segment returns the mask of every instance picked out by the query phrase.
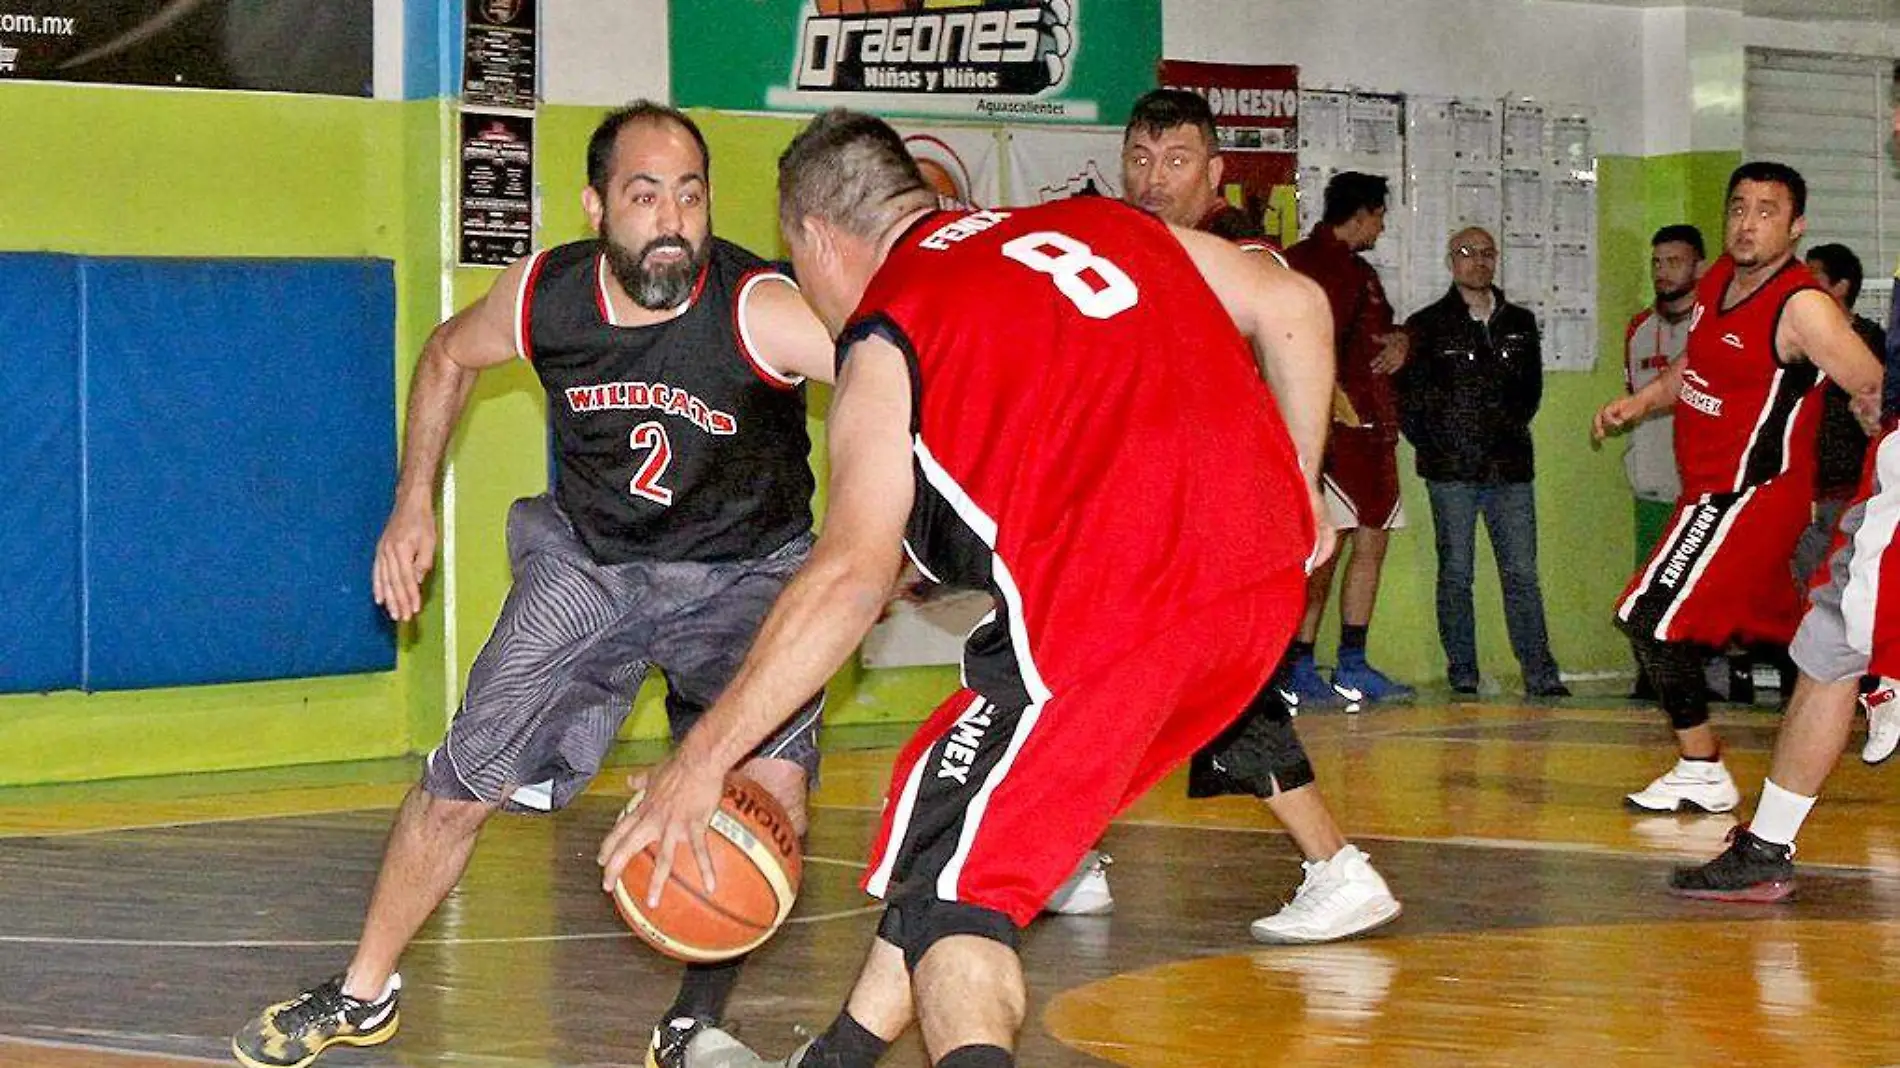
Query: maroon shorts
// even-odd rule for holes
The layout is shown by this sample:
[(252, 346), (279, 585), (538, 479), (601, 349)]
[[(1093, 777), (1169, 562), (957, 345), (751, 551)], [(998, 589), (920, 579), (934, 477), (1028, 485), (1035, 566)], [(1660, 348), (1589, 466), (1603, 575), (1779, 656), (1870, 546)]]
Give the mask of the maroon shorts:
[(1789, 567), (1799, 538), (1811, 520), (1812, 504), (1810, 489), (1795, 478), (1779, 478), (1740, 492), (1705, 494), (1679, 501), (1661, 540), (1628, 585), (1618, 605), (1617, 618), (1632, 635), (1721, 647), (1732, 640), (1787, 643), (1794, 634), (1803, 610), (1802, 599), (1789, 579)]
[(1294, 569), (1211, 603), (1131, 649), (1124, 634), (1071, 637), (1104, 650), (1100, 671), (1037, 705), (1003, 707), (966, 688), (950, 695), (918, 730), (897, 759), (863, 887), (886, 900), (922, 895), (999, 911), (1021, 926), (1031, 921), (1117, 814), (1232, 723), (1266, 682), (1305, 608), (1305, 575)]
[(1380, 431), (1334, 425), (1323, 464), (1322, 483), (1331, 521), (1336, 528), (1396, 529), (1404, 526), (1404, 515), (1400, 499), (1395, 442)]

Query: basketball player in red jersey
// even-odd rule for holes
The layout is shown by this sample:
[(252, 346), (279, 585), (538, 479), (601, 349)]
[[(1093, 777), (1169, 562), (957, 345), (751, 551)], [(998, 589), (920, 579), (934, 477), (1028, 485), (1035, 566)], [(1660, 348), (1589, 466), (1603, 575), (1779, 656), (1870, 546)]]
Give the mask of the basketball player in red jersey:
[[(1895, 532), (1900, 526), (1900, 437), (1895, 434), (1896, 411), (1885, 405), (1880, 413), (1888, 429), (1871, 445), (1864, 466), (1860, 491), (1841, 517), (1834, 545), (1810, 592), (1809, 605), (1788, 652), (1801, 672), (1777, 737), (1769, 771), (1753, 819), (1732, 831), (1727, 850), (1705, 865), (1677, 870), (1671, 877), (1671, 891), (1682, 896), (1742, 902), (1774, 902), (1792, 893), (1794, 840), (1849, 739), (1861, 676), (1878, 676), (1867, 697), (1870, 751), (1900, 698), (1900, 614), (1878, 609), (1900, 603), (1900, 559), (1891, 559)], [(1900, 145), (1900, 106), (1897, 102), (1893, 116), (1895, 142)], [(1856, 394), (1864, 421), (1866, 402)]]
[[(830, 512), (814, 555), (777, 604), (735, 681), (670, 761), (647, 777), (644, 805), (618, 822), (599, 852), (608, 886), (638, 849), (659, 845), (658, 895), (676, 845), (703, 846), (724, 773), (848, 656), (882, 609), (906, 548), (927, 577), (991, 591), (999, 608), (966, 642), (962, 687), (939, 707), (899, 756), (864, 885), (888, 904), (877, 940), (844, 1011), (825, 1033), (790, 1059), (805, 1068), (866, 1068), (913, 1022), (939, 1068), (1010, 1067), (1026, 999), (1015, 939), (1114, 815), (1234, 720), (1259, 691), (1298, 621), (1309, 561), (1330, 551), (1314, 478), (1331, 407), (1330, 315), (1316, 286), (1209, 235), (1176, 229), (1112, 199), (1074, 198), (1025, 209), (942, 212), (896, 133), (880, 119), (839, 111), (818, 117), (780, 157), (780, 220), (808, 299), (839, 338), (840, 378), (830, 419)], [(731, 1068), (764, 1062), (721, 1032), (706, 1030), (687, 1049), (688, 1066)], [(1196, 373), (1184, 376), (1164, 352), (1194, 353)]]
[[(1303, 854), (1303, 880), (1290, 901), (1276, 913), (1255, 920), (1249, 930), (1257, 940), (1272, 943), (1319, 943), (1350, 937), (1396, 919), (1402, 907), (1365, 853), (1347, 841), (1315, 783), (1313, 768), (1295, 729), (1283, 681), (1272, 680), (1231, 728), (1193, 756), (1188, 783), (1190, 797), (1249, 795), (1261, 798)], [(1285, 263), (1257, 222), (1221, 197), (1222, 160), (1213, 115), (1204, 98), (1189, 91), (1162, 88), (1138, 98), (1125, 129), (1122, 165), (1124, 196), (1174, 226), (1215, 234), (1250, 252), (1266, 253), (1275, 263)], [(1101, 854), (1091, 851), (1083, 866), (1050, 900), (1049, 911), (1077, 914), (1108, 911), (1112, 903)]]
[(1811, 509), (1822, 374), (1835, 381), (1871, 416), (1878, 409), (1881, 369), (1837, 305), (1793, 254), (1805, 226), (1806, 184), (1798, 172), (1782, 164), (1755, 161), (1736, 169), (1729, 181), (1725, 252), (1699, 282), (1686, 353), (1648, 385), (1600, 409), (1593, 428), (1599, 438), (1673, 406), (1675, 447), (1684, 486), (1668, 531), (1621, 597), (1617, 612), (1677, 737), (1680, 758), (1672, 769), (1626, 799), (1632, 807), (1647, 811), (1729, 812), (1740, 801), (1709, 720), (1700, 667), (1706, 650), (1735, 640), (1787, 644), (1802, 616), (1798, 594), (1783, 577)]

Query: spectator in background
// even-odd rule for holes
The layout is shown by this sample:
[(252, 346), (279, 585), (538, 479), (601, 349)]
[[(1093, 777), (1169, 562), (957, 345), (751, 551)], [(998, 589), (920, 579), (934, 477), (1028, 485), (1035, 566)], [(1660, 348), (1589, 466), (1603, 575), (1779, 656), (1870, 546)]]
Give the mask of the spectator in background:
[(1288, 264), (1317, 281), (1326, 292), (1333, 314), (1338, 381), (1333, 423), (1323, 466), (1323, 490), (1331, 522), (1340, 532), (1351, 530), (1350, 553), (1340, 594), (1341, 628), (1337, 663), (1330, 682), (1320, 675), (1314, 659), (1314, 648), (1332, 584), (1337, 559), (1322, 563), (1310, 578), (1306, 611), (1296, 640), (1290, 645), (1280, 684), (1289, 700), (1310, 705), (1344, 704), (1355, 710), (1361, 703), (1411, 698), (1412, 688), (1392, 680), (1369, 664), (1365, 650), (1390, 531), (1405, 525), (1397, 478), (1398, 412), (1391, 376), (1406, 363), (1407, 335), (1398, 328), (1376, 269), (1361, 254), (1375, 245), (1384, 229), (1388, 191), (1385, 177), (1349, 171), (1336, 174), (1326, 185), (1323, 221), (1285, 253)]
[[(1841, 515), (1858, 488), (1869, 441), (1851, 409), (1851, 397), (1838, 385), (1829, 381), (1823, 395), (1823, 413), (1817, 441), (1814, 518), (1799, 540), (1792, 563), (1793, 578), (1804, 597), (1810, 580), (1829, 547)], [(1853, 313), (1863, 282), (1863, 265), (1857, 256), (1843, 244), (1820, 244), (1807, 252), (1804, 262), (1816, 280), (1850, 318), (1854, 331), (1878, 359), (1885, 347), (1885, 333), (1876, 322)]]
[[(1654, 379), (1684, 352), (1695, 301), (1695, 285), (1707, 256), (1703, 236), (1693, 225), (1678, 224), (1660, 228), (1652, 238), (1651, 270), (1655, 301), (1629, 321), (1625, 345), (1626, 389), (1631, 395)], [(1673, 446), (1673, 410), (1667, 410), (1635, 427), (1630, 433), (1623, 461), (1634, 499), (1636, 561), (1646, 559), (1661, 536), (1682, 488)], [(1632, 700), (1654, 700), (1654, 689), (1639, 665)]]
[(1526, 695), (1535, 699), (1568, 696), (1549, 645), (1538, 571), (1531, 424), (1541, 402), (1542, 373), (1539, 329), (1531, 311), (1508, 302), (1493, 282), (1498, 266), (1498, 246), (1490, 232), (1473, 226), (1451, 235), (1447, 258), (1454, 284), (1444, 297), (1407, 319), (1411, 355), (1397, 377), (1399, 408), (1404, 434), (1415, 446), (1417, 471), (1428, 485), (1438, 558), (1437, 613), (1449, 684), (1456, 694), (1476, 694), (1480, 683), (1473, 600), (1476, 522), (1482, 513), (1497, 562), (1511, 644), (1522, 669)]

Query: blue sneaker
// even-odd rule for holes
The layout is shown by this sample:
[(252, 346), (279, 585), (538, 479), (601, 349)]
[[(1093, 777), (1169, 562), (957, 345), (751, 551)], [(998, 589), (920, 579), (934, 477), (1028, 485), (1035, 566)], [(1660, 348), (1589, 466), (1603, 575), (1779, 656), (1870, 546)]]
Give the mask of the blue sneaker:
[(1341, 705), (1341, 697), (1320, 673), (1313, 657), (1309, 654), (1292, 661), (1276, 678), (1274, 683), (1282, 699), (1295, 714), (1305, 710), (1336, 708)]
[(1411, 687), (1393, 680), (1368, 664), (1362, 653), (1342, 650), (1339, 664), (1333, 672), (1331, 687), (1350, 710), (1368, 704), (1410, 700), (1416, 696), (1415, 690)]

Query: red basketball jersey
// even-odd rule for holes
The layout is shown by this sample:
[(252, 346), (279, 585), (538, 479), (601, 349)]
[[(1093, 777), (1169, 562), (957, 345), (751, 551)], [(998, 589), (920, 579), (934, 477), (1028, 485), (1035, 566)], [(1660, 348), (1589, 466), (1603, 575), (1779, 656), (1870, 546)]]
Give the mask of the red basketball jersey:
[(1248, 345), (1178, 242), (1157, 219), (1108, 198), (1073, 198), (1036, 207), (931, 214), (901, 238), (872, 282), (840, 344), (881, 332), (905, 351), (912, 364), (917, 492), (906, 543), (919, 566), (937, 581), (994, 592), (998, 610), (965, 644), (965, 682), (996, 702), (1038, 701), (1213, 600), (1303, 564), (1314, 543), (1313, 518), (1293, 445)]
[(1786, 474), (1812, 482), (1821, 405), (1816, 387), (1823, 377), (1812, 363), (1783, 364), (1776, 356), (1775, 333), (1787, 301), (1800, 290), (1819, 288), (1808, 269), (1793, 259), (1763, 286), (1731, 308), (1723, 310), (1724, 297), (1737, 265), (1723, 254), (1700, 281), (1687, 346), (1684, 379), (1675, 413), (1674, 442), (1685, 497), (1740, 491)]

